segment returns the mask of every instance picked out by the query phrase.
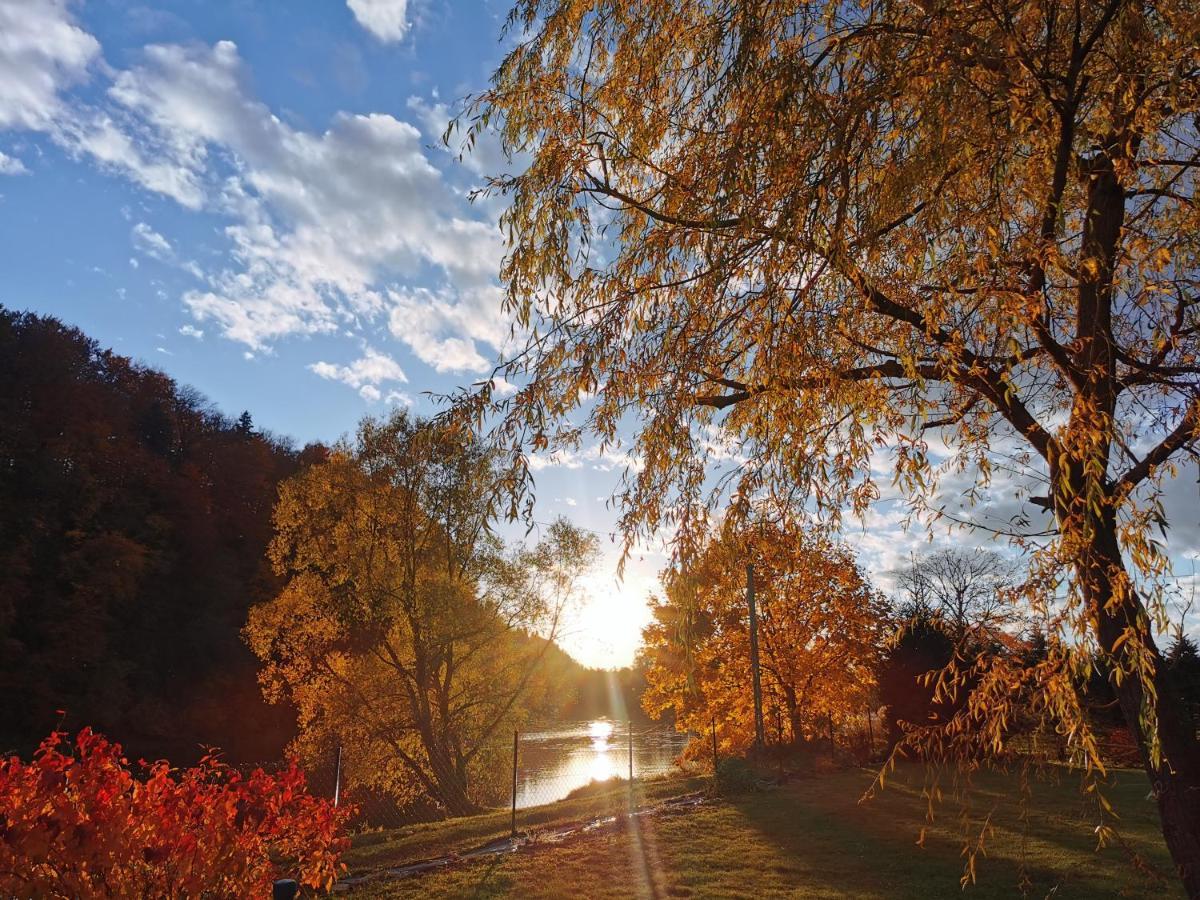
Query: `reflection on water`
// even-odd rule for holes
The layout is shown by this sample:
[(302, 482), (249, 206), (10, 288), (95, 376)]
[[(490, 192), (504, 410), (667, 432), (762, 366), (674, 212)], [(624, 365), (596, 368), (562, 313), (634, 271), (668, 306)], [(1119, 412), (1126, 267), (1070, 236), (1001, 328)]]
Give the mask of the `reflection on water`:
[[(574, 790), (591, 782), (628, 778), (631, 742), (625, 723), (598, 720), (568, 724), (558, 729), (521, 734), (517, 798), (517, 808), (525, 808), (561, 800)], [(632, 740), (633, 773), (635, 778), (649, 778), (670, 771), (676, 758), (687, 744), (689, 738), (664, 727), (634, 725)]]

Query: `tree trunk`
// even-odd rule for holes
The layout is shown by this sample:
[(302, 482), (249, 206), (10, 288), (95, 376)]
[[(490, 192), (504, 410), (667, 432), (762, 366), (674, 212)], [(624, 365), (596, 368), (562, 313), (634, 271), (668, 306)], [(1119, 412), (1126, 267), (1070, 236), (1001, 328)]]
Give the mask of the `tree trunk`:
[(458, 817), (476, 814), (481, 811), (480, 807), (470, 799), (465, 770), (447, 765), (445, 769), (445, 774), (438, 773), (437, 780), (439, 795), (438, 799), (445, 811), (448, 817)]
[(1132, 647), (1116, 643), (1127, 630), (1132, 628), (1143, 648), (1155, 661), (1153, 684), (1156, 696), (1155, 712), (1160, 753), (1158, 764), (1154, 762), (1142, 712), (1145, 698), (1142, 681), (1136, 676), (1123, 677), (1114, 687), (1124, 719), (1137, 741), (1144, 768), (1150, 780), (1158, 805), (1164, 838), (1189, 898), (1200, 898), (1200, 745), (1190, 721), (1184, 721), (1182, 699), (1150, 634), (1145, 609), (1130, 589), (1125, 600), (1113, 605), (1117, 579), (1125, 575), (1114, 518), (1109, 513), (1093, 523), (1095, 530), (1075, 566), (1102, 650), (1119, 658), (1129, 658)]
[(790, 685), (784, 685), (785, 704), (792, 745), (798, 747), (801, 737), (800, 712), (795, 688)]

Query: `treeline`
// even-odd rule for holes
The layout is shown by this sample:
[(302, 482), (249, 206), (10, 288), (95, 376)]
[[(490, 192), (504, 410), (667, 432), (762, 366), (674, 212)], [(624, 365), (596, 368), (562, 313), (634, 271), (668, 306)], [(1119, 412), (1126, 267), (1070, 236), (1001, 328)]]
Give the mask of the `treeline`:
[(0, 697), (0, 751), (29, 752), (51, 727), (92, 725), (122, 739), (130, 755), (185, 763), (197, 758), (202, 744), (222, 747), (231, 761), (276, 759), (294, 732), (294, 713), (285, 706), (267, 706), (260, 696), (255, 659), (240, 637), (250, 606), (274, 595), (280, 586), (264, 560), (278, 484), (325, 453), (316, 446), (297, 451), (289, 442), (255, 430), (249, 413), (233, 422), (213, 409), (202, 396), (165, 375), (102, 348), (78, 330), (54, 319), (0, 308)]
[(564, 651), (554, 645), (546, 655), (545, 665), (548, 679), (554, 684), (562, 702), (555, 712), (556, 717), (564, 721), (578, 721), (605, 718), (618, 722), (630, 721), (642, 725), (655, 721), (672, 721), (668, 714), (661, 720), (654, 720), (642, 707), (642, 697), (647, 688), (647, 673), (644, 661), (638, 660), (634, 665), (611, 670), (585, 667)]

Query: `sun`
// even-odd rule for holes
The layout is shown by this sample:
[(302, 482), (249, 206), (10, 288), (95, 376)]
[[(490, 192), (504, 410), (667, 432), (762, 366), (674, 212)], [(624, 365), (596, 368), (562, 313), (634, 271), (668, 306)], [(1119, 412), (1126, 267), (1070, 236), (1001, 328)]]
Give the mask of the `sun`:
[(631, 665), (641, 642), (641, 630), (651, 619), (648, 598), (657, 586), (657, 579), (650, 576), (627, 575), (623, 582), (608, 572), (594, 574), (583, 578), (582, 602), (565, 612), (559, 643), (565, 650), (585, 665), (597, 668), (616, 668)]

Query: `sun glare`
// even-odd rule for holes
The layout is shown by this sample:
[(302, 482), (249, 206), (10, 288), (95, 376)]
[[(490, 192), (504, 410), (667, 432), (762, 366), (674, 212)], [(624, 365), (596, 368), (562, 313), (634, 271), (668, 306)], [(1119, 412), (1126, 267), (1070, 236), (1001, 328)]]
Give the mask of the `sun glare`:
[(594, 742), (606, 742), (611, 736), (613, 732), (613, 726), (611, 722), (600, 720), (589, 723), (589, 733)]

